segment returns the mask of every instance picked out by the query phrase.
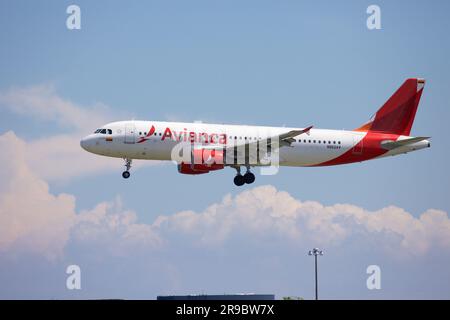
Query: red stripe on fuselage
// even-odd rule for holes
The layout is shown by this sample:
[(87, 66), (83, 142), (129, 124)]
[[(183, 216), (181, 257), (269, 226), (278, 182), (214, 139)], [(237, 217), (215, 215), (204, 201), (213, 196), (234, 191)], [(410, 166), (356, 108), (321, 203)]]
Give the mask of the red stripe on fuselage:
[(346, 152), (338, 157), (325, 162), (314, 165), (312, 166), (328, 166), (344, 164), (369, 160), (380, 156), (388, 152), (388, 150), (381, 148), (381, 142), (385, 140), (391, 140), (396, 141), (400, 135), (395, 134), (391, 134), (368, 131), (364, 137), (356, 145)]

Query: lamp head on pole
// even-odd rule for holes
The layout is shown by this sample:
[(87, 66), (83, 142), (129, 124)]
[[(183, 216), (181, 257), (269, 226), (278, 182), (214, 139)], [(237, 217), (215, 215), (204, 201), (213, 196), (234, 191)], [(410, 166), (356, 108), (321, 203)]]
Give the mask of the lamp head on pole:
[(314, 248), (314, 249), (309, 251), (308, 254), (310, 256), (319, 256), (317, 255), (323, 256), (324, 254), (324, 252), (318, 248)]

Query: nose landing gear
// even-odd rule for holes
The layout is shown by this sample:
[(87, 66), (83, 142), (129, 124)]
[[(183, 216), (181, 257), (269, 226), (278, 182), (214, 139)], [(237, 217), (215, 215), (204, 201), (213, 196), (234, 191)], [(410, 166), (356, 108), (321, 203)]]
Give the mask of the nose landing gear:
[(129, 170), (131, 169), (132, 159), (125, 159), (124, 158), (125, 162), (126, 172), (125, 170), (122, 174), (122, 176), (124, 179), (128, 179), (130, 177), (130, 173)]
[(241, 173), (240, 166), (237, 166), (233, 168), (235, 168), (237, 172), (237, 174), (234, 179), (234, 184), (237, 186), (241, 186), (245, 184), (250, 184), (254, 182), (255, 180), (255, 175), (251, 172), (250, 171), (250, 167), (247, 167), (247, 170), (245, 174), (243, 176)]

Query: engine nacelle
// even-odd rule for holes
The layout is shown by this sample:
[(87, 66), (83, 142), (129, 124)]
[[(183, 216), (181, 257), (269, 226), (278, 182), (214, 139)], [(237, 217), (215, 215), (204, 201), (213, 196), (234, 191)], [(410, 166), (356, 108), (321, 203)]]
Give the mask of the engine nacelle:
[(181, 164), (178, 164), (178, 172), (184, 174), (202, 174), (207, 173), (210, 171), (219, 170), (224, 168), (224, 154), (223, 150), (207, 149), (194, 149), (192, 152), (192, 158), (193, 164), (189, 163), (182, 162)]
[(178, 164), (178, 172), (182, 174), (187, 174), (194, 175), (207, 173), (210, 171), (208, 170), (199, 170), (199, 168), (195, 169), (195, 164), (192, 168), (190, 164), (181, 163), (183, 164)]

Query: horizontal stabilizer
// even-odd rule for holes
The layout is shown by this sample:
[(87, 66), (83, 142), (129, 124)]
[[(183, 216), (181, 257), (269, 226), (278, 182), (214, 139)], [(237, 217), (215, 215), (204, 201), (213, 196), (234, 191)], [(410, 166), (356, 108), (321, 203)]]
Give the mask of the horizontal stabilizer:
[(396, 148), (401, 147), (415, 143), (425, 140), (429, 139), (431, 137), (412, 137), (414, 138), (409, 138), (401, 140), (396, 141), (388, 140), (381, 142), (381, 147), (387, 150), (392, 150)]

